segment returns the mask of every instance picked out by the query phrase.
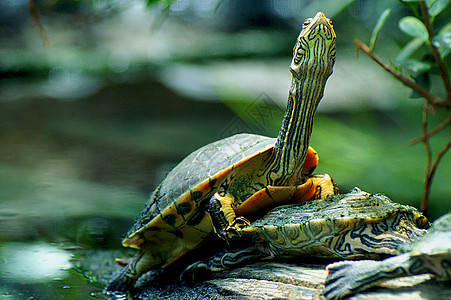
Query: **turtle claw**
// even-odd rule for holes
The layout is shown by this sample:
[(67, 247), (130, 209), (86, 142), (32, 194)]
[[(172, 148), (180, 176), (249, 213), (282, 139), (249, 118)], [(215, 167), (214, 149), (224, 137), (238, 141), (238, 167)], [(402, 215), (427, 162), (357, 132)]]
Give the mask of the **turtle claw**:
[(103, 295), (105, 299), (106, 300), (127, 300), (127, 294), (123, 292), (116, 292), (104, 291)]
[(245, 218), (240, 216), (241, 217), (237, 217), (233, 226), (234, 226), (239, 230), (243, 229), (245, 227), (250, 225), (251, 224), (250, 221)]
[[(371, 286), (371, 281), (367, 281), (368, 274), (375, 273), (380, 265), (380, 261), (362, 260), (360, 261), (342, 261), (331, 264), (327, 266), (328, 275), (325, 282), (325, 286), (323, 290), (323, 294), (327, 300), (343, 299), (362, 290), (367, 286), (367, 287)], [(377, 282), (372, 277), (373, 284)]]
[(196, 262), (187, 267), (181, 274), (180, 277), (180, 281), (182, 285), (189, 285), (202, 279), (205, 278), (212, 272), (210, 267), (204, 262)]
[(227, 244), (230, 244), (230, 240), (231, 241), (241, 238), (241, 234), (240, 231), (245, 227), (250, 225), (251, 224), (246, 218), (242, 217), (238, 217), (233, 224), (229, 226), (225, 229), (221, 229), (217, 230), (217, 235), (218, 233), (219, 237), (226, 241)]
[(116, 258), (115, 261), (118, 265), (122, 267), (126, 267), (130, 262), (130, 260), (118, 258)]

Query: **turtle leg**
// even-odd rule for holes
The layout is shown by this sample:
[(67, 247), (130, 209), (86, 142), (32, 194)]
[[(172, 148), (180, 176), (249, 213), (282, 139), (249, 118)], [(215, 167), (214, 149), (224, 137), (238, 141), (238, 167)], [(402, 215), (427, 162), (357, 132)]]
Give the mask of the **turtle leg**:
[(310, 199), (323, 199), (327, 197), (329, 195), (337, 195), (339, 192), (338, 187), (335, 181), (330, 175), (326, 174), (315, 174), (307, 177), (313, 181), (313, 183), (315, 191), (314, 196)]
[(235, 212), (237, 216), (244, 216), (249, 220), (253, 221), (261, 217), (274, 207), (282, 205), (301, 203), (314, 199), (321, 199), (330, 194), (336, 194), (337, 192), (335, 181), (328, 174), (319, 174), (313, 175), (304, 183), (296, 186), (268, 186), (262, 189), (250, 197), (236, 208)]
[(153, 257), (150, 253), (146, 252), (147, 248), (143, 246), (131, 261), (121, 270), (119, 274), (108, 283), (103, 292), (106, 299), (111, 300), (126, 300), (128, 291), (132, 288), (139, 277), (146, 272), (150, 270), (150, 266), (153, 266), (158, 259)]
[(207, 277), (212, 274), (210, 273), (223, 271), (227, 269), (231, 269), (250, 263), (257, 261), (264, 257), (268, 256), (263, 250), (262, 248), (257, 245), (253, 245), (247, 248), (231, 249), (225, 249), (206, 260), (194, 263), (187, 267), (180, 275), (180, 281), (185, 284), (197, 281)]
[(332, 177), (327, 174), (318, 174), (312, 175), (317, 165), (318, 165), (319, 159), (317, 152), (311, 147), (309, 147), (307, 153), (301, 173), (301, 180), (304, 182), (311, 178), (313, 178), (315, 182), (315, 194), (314, 199), (321, 199), (325, 197), (330, 194), (338, 194), (338, 187)]
[(328, 274), (323, 292), (324, 295), (327, 300), (334, 299), (340, 299), (352, 295), (376, 285), (384, 280), (416, 274), (423, 274), (429, 271), (422, 260), (417, 257), (410, 257), (408, 253), (396, 256), (380, 261), (367, 260), (357, 261), (344, 261), (331, 264), (327, 266)]
[(112, 300), (118, 300), (127, 299), (127, 292), (131, 289), (138, 278), (141, 274), (138, 272), (137, 266), (143, 257), (144, 253), (140, 251), (133, 259), (131, 262), (126, 265), (116, 277), (111, 280), (105, 288), (103, 292), (105, 296), (105, 299)]
[(319, 157), (317, 153), (313, 148), (309, 146), (306, 157), (304, 161), (303, 167), (301, 171), (301, 177), (304, 179), (308, 178), (309, 176), (313, 174), (313, 172), (317, 166), (319, 161)]
[(230, 240), (240, 237), (239, 230), (244, 227), (250, 224), (250, 223), (246, 218), (242, 217), (237, 217), (235, 212), (233, 208), (234, 198), (229, 194), (223, 192), (219, 192), (214, 194), (210, 200), (209, 211), (213, 226), (216, 234), (227, 242)]
[(255, 220), (262, 216), (276, 206), (289, 204), (300, 203), (313, 199), (321, 199), (330, 194), (337, 194), (338, 192), (335, 181), (328, 174), (316, 174), (309, 177), (305, 183), (295, 186), (268, 186), (260, 190), (254, 194), (236, 208), (232, 204), (236, 202), (231, 194), (224, 192), (218, 192), (214, 194), (210, 200), (209, 207), (209, 211), (215, 233), (227, 242), (240, 237), (239, 231), (244, 227), (250, 224), (249, 220)]

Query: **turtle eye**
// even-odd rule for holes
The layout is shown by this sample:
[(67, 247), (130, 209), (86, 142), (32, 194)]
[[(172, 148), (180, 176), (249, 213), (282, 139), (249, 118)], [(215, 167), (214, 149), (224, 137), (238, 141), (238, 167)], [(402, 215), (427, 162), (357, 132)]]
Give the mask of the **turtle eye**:
[(308, 20), (307, 18), (303, 24), (303, 29), (304, 29), (311, 23), (312, 19), (310, 17)]

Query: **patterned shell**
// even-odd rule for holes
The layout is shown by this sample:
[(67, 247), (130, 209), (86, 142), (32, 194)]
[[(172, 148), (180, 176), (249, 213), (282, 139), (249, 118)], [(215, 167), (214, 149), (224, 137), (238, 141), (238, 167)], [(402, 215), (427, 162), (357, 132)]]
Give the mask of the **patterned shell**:
[(238, 134), (233, 136), (214, 142), (203, 147), (190, 154), (173, 169), (171, 170), (163, 181), (152, 194), (144, 209), (140, 214), (132, 227), (126, 236), (129, 236), (143, 227), (186, 192), (205, 180), (214, 177), (218, 173), (232, 165), (236, 165), (247, 158), (253, 157), (274, 147), (276, 139), (252, 134)]
[[(359, 257), (359, 253), (368, 253), (375, 252), (377, 248), (383, 253), (396, 254), (397, 249), (404, 243), (409, 242), (424, 234), (425, 230), (429, 225), (428, 221), (422, 214), (412, 207), (392, 202), (389, 198), (379, 194), (369, 194), (355, 187), (349, 194), (330, 196), (322, 200), (314, 200), (301, 205), (292, 205), (277, 207), (263, 217), (241, 231), (243, 235), (253, 236), (256, 241), (268, 242), (277, 255), (301, 254), (328, 257), (341, 257), (346, 258)], [(363, 249), (353, 249), (354, 243)], [(388, 238), (388, 232), (394, 233)], [(359, 242), (354, 242), (357, 237)]]

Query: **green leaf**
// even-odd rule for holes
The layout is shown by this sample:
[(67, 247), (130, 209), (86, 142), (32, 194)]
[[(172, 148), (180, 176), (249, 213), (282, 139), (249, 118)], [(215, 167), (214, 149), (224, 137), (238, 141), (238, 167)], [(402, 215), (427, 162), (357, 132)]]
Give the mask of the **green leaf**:
[(440, 47), (441, 51), (442, 50), (441, 54), (442, 58), (445, 58), (450, 52), (451, 54), (451, 22), (450, 22), (441, 29), (438, 33), (433, 39), (432, 42), (436, 47)]
[(381, 30), (385, 23), (391, 11), (391, 9), (386, 9), (381, 15), (378, 20), (373, 30), (372, 35), (370, 39), (370, 43), (369, 47), (372, 52), (374, 50), (374, 46), (379, 32)]
[(420, 38), (424, 40), (427, 40), (428, 36), (427, 30), (425, 26), (421, 21), (416, 18), (411, 16), (407, 16), (407, 17), (402, 18), (399, 23), (399, 28), (405, 33), (411, 36), (416, 38)]
[(450, 0), (426, 0), (426, 4), (428, 8), (429, 15), (434, 17), (435, 16), (442, 12), (450, 2)]
[(404, 67), (413, 72), (417, 74), (421, 74), (431, 69), (431, 64), (429, 63), (414, 59), (408, 59), (398, 62)]
[(405, 45), (401, 51), (398, 54), (396, 58), (397, 63), (398, 62), (403, 61), (407, 59), (426, 41), (420, 38), (415, 38)]
[(434, 38), (433, 41), (435, 45), (435, 41), (436, 42), (442, 47), (445, 49), (451, 49), (451, 22), (450, 22), (441, 29)]
[(442, 34), (444, 33), (451, 32), (451, 22), (448, 23), (440, 29), (439, 33), (437, 34)]
[(438, 46), (444, 49), (451, 49), (451, 32), (445, 32), (447, 33), (440, 34), (434, 37), (432, 41), (435, 46)]

